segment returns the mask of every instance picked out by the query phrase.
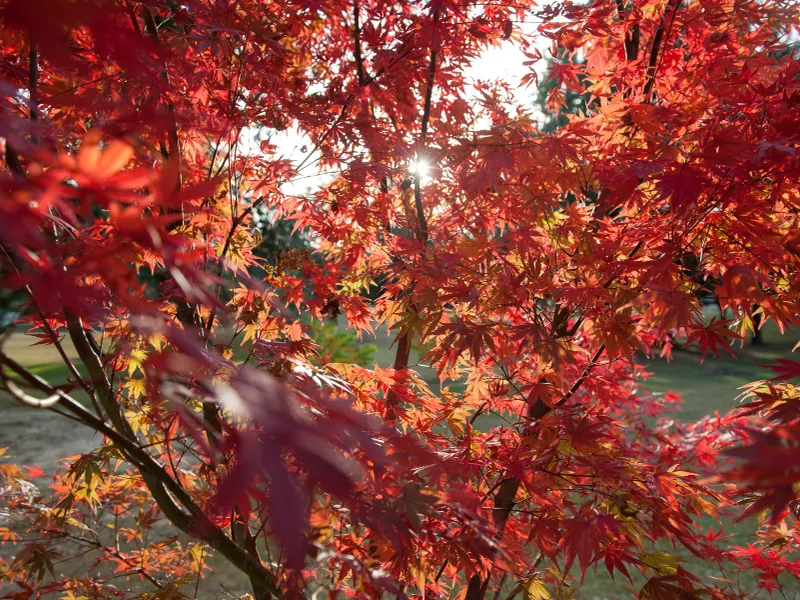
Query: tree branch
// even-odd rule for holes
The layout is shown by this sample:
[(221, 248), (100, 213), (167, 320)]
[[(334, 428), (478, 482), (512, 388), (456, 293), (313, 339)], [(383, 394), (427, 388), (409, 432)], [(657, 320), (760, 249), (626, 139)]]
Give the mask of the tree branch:
[[(422, 147), (422, 153), (425, 154), (425, 145), (430, 115), (433, 91), (435, 83), (436, 68), (437, 62), (437, 50), (432, 47), (428, 68), (425, 97), (422, 119), (420, 143)], [(419, 173), (415, 178), (414, 189), (415, 208), (417, 213), (417, 225), (418, 229), (417, 234), (419, 241), (424, 245), (428, 239), (428, 227), (421, 196), (421, 186)], [(439, 10), (434, 10), (433, 19), (434, 24), (438, 23), (439, 19)]]
[[(100, 416), (101, 412), (94, 391), (83, 378), (66, 352), (54, 329), (51, 327), (41, 306), (35, 297), (30, 286), (25, 285), (24, 289), (29, 298), (32, 305), (38, 314), (41, 321), (42, 327), (56, 349), (59, 355), (69, 371), (76, 381), (86, 393), (91, 400), (96, 411)], [(17, 274), (21, 274), (20, 270), (13, 258), (6, 248), (0, 244), (0, 248), (11, 266)]]
[[(206, 543), (219, 552), (248, 577), (257, 579), (270, 594), (280, 596), (275, 575), (230, 538), (218, 527), (211, 520), (194, 501), (185, 489), (148, 453), (133, 439), (123, 434), (93, 415), (69, 395), (49, 385), (46, 381), (34, 374), (6, 355), (0, 352), (0, 365), (6, 366), (33, 387), (45, 393), (59, 398), (58, 404), (77, 417), (85, 425), (106, 436), (123, 452), (126, 457), (140, 472), (155, 501), (166, 517), (183, 532)], [(188, 514), (175, 503), (173, 496), (187, 509)]]
[[(496, 537), (500, 538), (516, 503), (515, 501), (521, 482), (518, 477), (512, 477), (502, 481), (495, 497), (493, 516)], [(606, 346), (601, 345), (595, 352), (581, 374), (566, 393), (554, 405), (549, 405), (540, 399), (529, 405), (528, 418), (532, 420), (539, 421), (556, 408), (562, 406), (568, 402), (580, 388), (596, 365)], [(484, 580), (476, 573), (470, 580), (465, 600), (483, 600), (490, 580), (490, 575)], [(530, 423), (525, 429), (523, 435), (528, 436), (531, 432)]]
[[(344, 103), (339, 114), (333, 123), (323, 134), (297, 168), (297, 173), (301, 170), (329, 136), (335, 127), (344, 117), (347, 110), (356, 96), (351, 94)], [(252, 202), (241, 214), (234, 218), (223, 246), (223, 250), (220, 256), (224, 257), (236, 231), (241, 224), (258, 206), (264, 202), (265, 198), (261, 197)], [(369, 86), (405, 57), (413, 47), (407, 42), (403, 44), (409, 48), (402, 48), (397, 57), (389, 64), (380, 68), (373, 76), (365, 76), (363, 87)], [(216, 308), (214, 308), (202, 329), (204, 339), (207, 339), (217, 312)], [(427, 129), (427, 123), (424, 128)]]
[[(248, 575), (254, 590), (261, 600), (268, 598), (270, 594), (277, 594), (276, 580), (273, 574), (265, 569), (253, 570), (251, 563), (261, 564), (257, 554), (253, 556), (247, 549), (243, 548), (212, 523), (210, 519), (194, 501), (182, 485), (172, 477), (159, 465), (156, 474), (151, 473), (151, 469), (140, 469), (144, 481), (165, 516), (181, 530), (188, 534), (197, 536), (192, 531), (193, 522), (171, 498), (169, 491), (176, 497), (194, 519), (194, 524), (202, 532), (211, 532), (201, 538), (212, 547), (218, 550), (233, 564)], [(129, 441), (137, 439), (135, 434), (116, 403), (115, 395), (106, 375), (99, 354), (89, 345), (89, 337), (78, 318), (65, 310), (69, 332), (78, 353), (91, 375), (96, 380), (100, 401), (110, 418), (115, 429)], [(264, 572), (269, 573), (270, 579), (265, 579)], [(247, 557), (246, 562), (242, 564), (242, 555)], [(156, 463), (151, 458), (151, 465)]]
[[(29, 119), (33, 122), (38, 121), (38, 46), (32, 41), (30, 41), (29, 58), (29, 81), (28, 85), (29, 99)], [(27, 174), (19, 158), (19, 155), (7, 138), (5, 144), (5, 160), (11, 172), (21, 178), (27, 178)], [(32, 140), (37, 141), (35, 134)]]
[[(523, 437), (531, 435), (531, 422), (538, 422), (553, 410), (566, 404), (581, 387), (597, 364), (600, 357), (605, 350), (605, 345), (601, 344), (596, 350), (580, 375), (573, 384), (556, 403), (552, 405), (544, 402), (541, 398), (537, 398), (536, 402), (529, 404), (527, 417), (529, 421), (523, 432)], [(496, 537), (501, 539), (506, 524), (515, 504), (515, 499), (521, 483), (519, 478), (514, 477), (503, 480), (495, 496), (493, 517)], [(475, 574), (470, 580), (465, 600), (483, 600), (486, 592), (491, 574), (484, 581), (479, 574)], [(552, 334), (556, 334), (555, 330), (565, 328), (568, 321), (568, 316), (561, 317), (562, 310), (557, 310), (551, 325)], [(626, 258), (630, 259), (638, 253), (643, 246), (643, 242), (639, 242), (627, 253)], [(570, 329), (569, 336), (574, 335), (584, 318), (579, 318), (575, 326)], [(607, 288), (615, 281), (616, 277), (608, 277), (602, 288)]]
[[(166, 96), (164, 101), (170, 120), (168, 135), (168, 145), (165, 149), (162, 144), (161, 150), (162, 156), (166, 159), (172, 158), (178, 162), (178, 174), (177, 191), (182, 187), (181, 164), (182, 158), (178, 133), (176, 112), (174, 104), (170, 98)], [(142, 14), (146, 32), (153, 39), (156, 44), (160, 43), (158, 31), (153, 15), (147, 7), (142, 7)], [(162, 70), (162, 78), (167, 86), (169, 86), (169, 74), (165, 64)], [(139, 24), (134, 21), (137, 30)]]
[(361, 33), (359, 15), (359, 1), (356, 0), (354, 7), (354, 40), (355, 48), (354, 50), (356, 65), (358, 79), (360, 87), (365, 87), (368, 81), (363, 61), (362, 50), (360, 37)]
[(51, 408), (61, 400), (59, 394), (51, 394), (47, 397), (42, 399), (34, 397), (26, 393), (14, 383), (6, 373), (1, 363), (0, 366), (0, 381), (11, 396), (21, 404), (37, 408)]
[[(424, 105), (421, 123), (420, 144), (424, 149), (430, 116), (432, 96), (435, 81), (437, 58), (437, 50), (432, 46), (427, 73)], [(423, 246), (427, 243), (429, 234), (427, 222), (422, 202), (420, 178), (417, 173), (414, 183), (414, 194), (416, 218), (416, 237)], [(397, 347), (394, 364), (395, 372), (407, 369), (409, 365), (411, 345), (411, 335), (410, 331), (405, 331), (397, 340)], [(396, 396), (395, 392), (389, 392), (388, 404), (396, 404)], [(438, 24), (439, 12), (437, 8), (433, 14), (433, 22)]]
[[(626, 59), (630, 62), (635, 61), (638, 57), (640, 38), (640, 26), (638, 22), (635, 22), (629, 31), (626, 31), (624, 43)], [(624, 19), (629, 12), (624, 5), (624, 0), (616, 0), (617, 12), (621, 19)]]
[[(658, 28), (655, 33), (648, 60), (647, 71), (648, 80), (645, 85), (643, 92), (645, 96), (649, 96), (654, 86), (661, 54), (661, 47), (666, 35), (667, 37), (671, 31), (677, 11), (681, 4), (681, 0), (669, 0), (664, 14), (662, 14)], [(667, 14), (669, 14), (669, 23), (665, 32), (664, 21)]]
[(38, 70), (38, 46), (32, 41), (30, 42), (29, 59), (29, 117), (32, 122), (38, 121), (38, 79), (39, 75)]

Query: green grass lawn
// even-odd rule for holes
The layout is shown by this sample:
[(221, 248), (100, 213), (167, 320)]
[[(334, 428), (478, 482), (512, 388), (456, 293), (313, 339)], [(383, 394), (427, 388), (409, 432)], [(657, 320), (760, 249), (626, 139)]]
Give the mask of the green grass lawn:
[[(790, 356), (798, 337), (796, 333), (781, 335), (775, 327), (767, 326), (764, 333), (765, 345), (761, 347), (746, 346), (743, 351), (737, 350), (737, 359), (727, 356), (717, 358), (709, 357), (701, 364), (700, 354), (693, 350), (676, 351), (671, 362), (661, 359), (641, 359), (651, 375), (644, 383), (645, 388), (653, 392), (673, 391), (681, 395), (685, 403), (675, 417), (684, 421), (695, 420), (716, 411), (725, 413), (736, 405), (740, 386), (770, 376), (770, 372), (759, 366), (777, 358)], [(61, 417), (45, 411), (12, 405), (7, 398), (0, 397), (0, 447), (7, 446), (20, 463), (53, 467), (57, 458), (91, 448), (98, 440), (91, 432), (63, 422)], [(65, 383), (68, 372), (53, 348), (44, 346), (30, 346), (30, 340), (15, 335), (6, 343), (6, 352), (54, 384)], [(589, 600), (630, 597), (625, 579), (612, 581), (601, 566), (596, 572), (588, 572), (584, 586), (575, 596)], [(202, 585), (200, 598), (216, 598), (223, 584), (230, 591), (246, 592), (246, 583), (225, 561), (213, 560), (214, 573)], [(389, 368), (394, 362), (393, 338), (384, 330), (364, 338), (360, 343), (374, 345), (373, 363)], [(747, 544), (747, 536), (754, 530), (754, 523), (746, 522), (734, 528), (732, 545)], [(419, 364), (419, 352), (413, 351), (411, 364), (416, 365), (424, 379), (435, 388), (437, 384), (434, 370)], [(684, 554), (678, 553), (689, 561), (682, 566), (703, 577), (721, 576), (720, 572), (710, 572), (704, 567), (695, 564)], [(711, 518), (702, 520), (703, 527), (718, 526)], [(66, 343), (68, 353), (74, 357), (74, 350)], [(633, 588), (639, 589), (643, 580), (639, 580)], [(746, 573), (743, 582), (748, 582)]]
[(735, 399), (742, 392), (738, 388), (748, 383), (771, 377), (773, 373), (759, 365), (769, 364), (778, 358), (789, 358), (798, 339), (798, 332), (789, 332), (782, 336), (774, 325), (769, 324), (764, 327), (764, 345), (759, 347), (747, 345), (742, 349), (735, 345), (736, 359), (726, 354), (719, 357), (708, 356), (702, 364), (699, 352), (692, 350), (675, 352), (671, 362), (658, 358), (642, 361), (653, 375), (644, 383), (647, 389), (654, 392), (672, 391), (679, 394), (685, 401), (679, 416), (683, 421), (692, 421), (717, 411), (726, 412), (737, 404)]

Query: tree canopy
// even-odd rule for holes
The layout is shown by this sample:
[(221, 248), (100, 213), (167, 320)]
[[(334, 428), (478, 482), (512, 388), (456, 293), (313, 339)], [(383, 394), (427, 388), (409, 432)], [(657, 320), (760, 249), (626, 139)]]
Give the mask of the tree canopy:
[[(751, 593), (728, 578), (708, 578), (695, 565), (752, 571), (766, 590), (779, 588), (778, 572), (799, 578), (796, 480), (800, 481), (800, 396), (791, 381), (800, 375), (800, 363), (785, 358), (745, 391), (742, 407), (689, 424), (668, 419), (677, 398), (644, 392), (635, 354), (669, 353), (676, 331), (706, 354), (733, 353), (756, 324), (774, 323), (782, 330), (799, 324), (800, 63), (794, 49), (800, 6), (788, 0), (597, 0), (593, 2), (309, 0), (30, 0), (0, 2), (0, 136), (4, 139), (0, 191), (3, 294), (25, 295), (25, 309), (15, 328), (59, 351), (70, 373), (67, 383), (47, 381), (0, 348), (2, 386), (18, 403), (63, 413), (65, 427), (87, 426), (100, 434), (97, 448), (70, 459), (50, 484), (38, 469), (0, 462), (0, 538), (14, 555), (0, 554), (0, 592), (9, 598), (173, 598), (194, 595), (212, 552), (246, 575), (257, 600), (286, 597), (569, 598), (591, 568), (628, 580), (642, 599), (741, 598)], [(391, 368), (321, 360), (311, 324), (340, 314), (358, 335), (389, 329), (397, 355)], [(498, 46), (526, 60), (523, 78), (474, 78), (469, 69), (487, 50)], [(725, 542), (731, 518), (763, 513), (747, 549)], [(516, 92), (542, 84), (547, 115), (563, 115), (556, 129)], [(734, 319), (705, 319), (698, 297), (711, 292)], [(62, 562), (78, 552), (93, 560), (87, 572), (65, 571)], [(722, 518), (719, 531), (698, 525), (706, 514)], [(263, 231), (296, 247), (264, 246)], [(436, 369), (437, 386), (420, 376), (422, 366)], [(421, 366), (411, 360), (413, 345), (422, 349)], [(163, 536), (162, 521), (182, 535)]]

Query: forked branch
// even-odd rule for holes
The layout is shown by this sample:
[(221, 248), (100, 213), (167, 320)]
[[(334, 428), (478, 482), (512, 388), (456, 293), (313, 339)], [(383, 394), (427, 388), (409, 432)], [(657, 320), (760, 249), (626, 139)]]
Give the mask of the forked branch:
[(48, 398), (57, 397), (59, 401), (48, 407), (53, 409), (57, 405), (73, 415), (77, 420), (111, 440), (131, 464), (139, 470), (153, 498), (166, 517), (183, 532), (204, 542), (218, 551), (236, 567), (251, 579), (259, 581), (263, 590), (277, 597), (281, 596), (275, 575), (220, 529), (194, 501), (187, 491), (133, 438), (121, 432), (95, 416), (69, 395), (51, 385), (6, 355), (0, 352), (0, 367), (9, 369), (32, 388), (47, 394)]

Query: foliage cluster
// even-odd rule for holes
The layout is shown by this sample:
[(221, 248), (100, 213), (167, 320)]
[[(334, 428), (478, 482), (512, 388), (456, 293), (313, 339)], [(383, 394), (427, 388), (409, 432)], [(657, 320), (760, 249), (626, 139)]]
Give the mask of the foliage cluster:
[[(643, 574), (640, 599), (745, 598), (734, 573), (747, 569), (770, 592), (800, 574), (797, 483), (800, 479), (799, 362), (784, 360), (750, 387), (741, 409), (682, 425), (667, 419), (675, 397), (644, 394), (634, 353), (668, 353), (677, 334), (711, 354), (731, 353), (759, 319), (784, 328), (799, 325), (800, 64), (791, 45), (800, 10), (789, 0), (616, 0), (540, 5), (531, 0), (287, 0), (30, 0), (0, 2), (0, 136), (4, 139), (0, 191), (3, 287), (25, 297), (26, 311), (16, 327), (60, 352), (71, 374), (67, 385), (52, 385), (0, 350), (1, 385), (17, 402), (64, 414), (65, 426), (88, 427), (100, 434), (98, 448), (68, 459), (48, 488), (40, 470), (0, 463), (0, 523), (2, 592), (6, 598), (176, 598), (194, 595), (212, 552), (245, 574), (257, 600), (287, 597), (567, 599), (592, 567), (631, 581)], [(385, 326), (396, 337), (393, 368), (360, 366), (363, 356), (321, 356), (310, 324), (341, 314), (357, 335)], [(469, 81), (466, 70), (488, 48), (506, 44), (525, 54), (530, 72), (520, 81)], [(547, 68), (546, 111), (564, 115), (560, 128), (544, 128), (512, 92), (535, 83), (542, 39), (559, 55)], [(755, 539), (746, 549), (727, 545), (725, 530), (699, 527), (700, 517), (763, 513)], [(301, 245), (290, 252), (260, 254), (263, 214)], [(441, 383), (433, 390), (409, 363), (413, 344), (423, 348)], [(732, 320), (703, 320), (699, 300), (709, 285)], [(286, 158), (273, 141), (290, 128), (305, 136), (299, 159)], [(329, 176), (319, 189), (298, 195), (289, 186), (323, 170)], [(714, 565), (725, 577), (699, 577), (696, 564)], [(568, 98), (584, 98), (582, 111), (564, 111)], [(73, 559), (91, 562), (85, 572), (65, 569)], [(691, 565), (677, 561), (675, 548), (694, 557)], [(421, 161), (430, 166), (427, 179), (413, 171)], [(485, 414), (495, 414), (497, 426), (481, 427)]]

